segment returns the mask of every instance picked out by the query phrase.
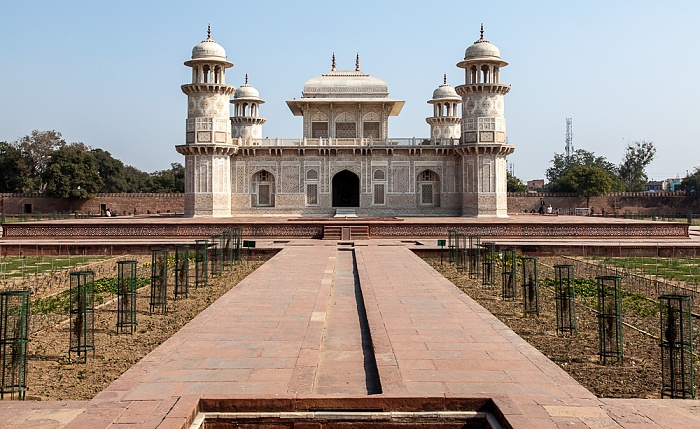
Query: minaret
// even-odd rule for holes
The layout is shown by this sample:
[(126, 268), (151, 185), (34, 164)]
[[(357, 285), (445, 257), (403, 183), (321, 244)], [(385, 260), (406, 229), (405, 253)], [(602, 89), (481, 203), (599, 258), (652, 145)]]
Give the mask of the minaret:
[(482, 24), (480, 39), (466, 49), (464, 60), (458, 63), (458, 67), (465, 69), (465, 84), (456, 87), (456, 92), (462, 97), (462, 113), (461, 140), (456, 152), (462, 155), (462, 175), (463, 179), (462, 215), (478, 217), (507, 217), (507, 169), (506, 156), (514, 151), (514, 146), (507, 144), (504, 110), (504, 96), (510, 91), (510, 85), (500, 83), (500, 68), (508, 64), (500, 58), (500, 50), (485, 39)]
[(250, 144), (250, 139), (262, 139), (262, 125), (266, 122), (265, 118), (259, 116), (259, 105), (264, 103), (264, 100), (260, 99), (259, 93), (255, 88), (248, 84), (248, 76), (246, 73), (245, 83), (237, 89), (231, 102), (233, 106), (233, 115), (230, 119), (231, 123), (231, 133), (234, 145), (243, 145)]
[(235, 149), (230, 140), (229, 99), (235, 90), (235, 86), (225, 85), (225, 70), (234, 65), (227, 60), (224, 48), (211, 39), (210, 27), (208, 28), (207, 39), (196, 45), (192, 50), (192, 58), (183, 64), (192, 68), (192, 83), (184, 85), (180, 88), (188, 96), (188, 115), (186, 125), (186, 145), (176, 146), (177, 151), (185, 156), (185, 215), (195, 217), (224, 217), (231, 216), (231, 194), (230, 157)]
[(433, 116), (425, 119), (430, 126), (431, 143), (434, 144), (446, 143), (453, 139), (458, 140), (461, 135), (461, 118), (458, 107), (461, 99), (453, 87), (447, 84), (446, 75), (443, 75), (443, 83), (433, 93), (433, 98), (427, 102), (433, 105)]

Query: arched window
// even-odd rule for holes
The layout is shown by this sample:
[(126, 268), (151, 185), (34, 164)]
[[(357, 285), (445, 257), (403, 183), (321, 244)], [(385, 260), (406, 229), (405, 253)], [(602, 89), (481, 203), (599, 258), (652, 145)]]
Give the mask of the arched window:
[(252, 181), (251, 200), (251, 205), (255, 207), (274, 207), (274, 202), (275, 189), (274, 176), (266, 170), (262, 170), (253, 175)]
[(382, 181), (386, 180), (386, 178), (384, 170), (380, 169), (378, 169), (373, 172), (373, 180), (378, 181)]
[(307, 171), (306, 175), (306, 179), (309, 180), (318, 180), (318, 171), (314, 169), (311, 169)]
[(419, 192), (418, 198), (419, 198), (419, 206), (427, 206), (438, 207), (440, 204), (440, 180), (438, 174), (431, 170), (424, 170), (418, 174), (417, 181), (417, 188)]

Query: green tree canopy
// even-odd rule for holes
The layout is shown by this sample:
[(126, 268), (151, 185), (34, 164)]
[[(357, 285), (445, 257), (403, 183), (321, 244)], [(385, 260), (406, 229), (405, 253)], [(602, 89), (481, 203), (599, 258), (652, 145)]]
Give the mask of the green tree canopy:
[(611, 192), (613, 184), (611, 176), (608, 172), (599, 167), (583, 165), (579, 165), (569, 169), (560, 180), (561, 186), (566, 188), (566, 192), (574, 192), (586, 198), (586, 205), (589, 206), (591, 197), (604, 195)]
[(64, 145), (53, 151), (44, 171), (43, 180), (46, 185), (45, 192), (48, 196), (71, 199), (73, 198), (84, 199), (93, 197), (103, 186), (102, 178), (98, 172), (98, 164), (95, 157), (83, 143), (73, 143), (69, 145)]
[(687, 176), (682, 180), (681, 184), (676, 186), (676, 189), (685, 191), (688, 195), (692, 195), (696, 196), (700, 195), (700, 167), (696, 167), (693, 173)]
[(28, 173), (27, 165), (23, 161), (22, 154), (20, 150), (8, 142), (0, 142), (0, 192), (5, 193), (9, 193), (22, 192), (27, 185)]
[(167, 170), (157, 171), (152, 174), (150, 178), (150, 192), (159, 193), (184, 193), (185, 169), (180, 163), (171, 163), (171, 169)]
[(518, 178), (514, 176), (509, 172), (507, 172), (507, 192), (526, 192), (527, 188), (525, 184)]
[(103, 185), (99, 192), (102, 193), (115, 193), (128, 192), (128, 184), (126, 178), (126, 170), (124, 164), (119, 160), (115, 158), (107, 151), (98, 148), (90, 150), (96, 161), (98, 173), (103, 181)]
[(43, 131), (33, 130), (30, 134), (23, 137), (14, 142), (14, 146), (20, 150), (22, 154), (23, 160), (28, 169), (24, 191), (27, 192), (40, 192), (44, 191), (45, 187), (43, 180), (43, 176), (52, 153), (56, 150), (66, 145), (65, 141), (62, 137), (61, 133), (53, 130), (49, 131)]
[(627, 145), (625, 154), (622, 162), (617, 169), (620, 177), (626, 186), (626, 191), (631, 192), (643, 192), (645, 189), (645, 185), (648, 180), (645, 170), (654, 158), (656, 150), (652, 142), (643, 140), (631, 142)]
[(617, 168), (614, 164), (608, 161), (605, 157), (597, 156), (593, 153), (579, 148), (568, 157), (564, 154), (554, 154), (552, 165), (546, 172), (546, 176), (548, 180), (547, 189), (553, 192), (579, 192), (572, 188), (570, 180), (564, 180), (571, 170), (577, 167), (594, 167), (605, 173), (608, 177), (611, 187), (608, 192), (615, 191), (620, 192), (625, 190), (625, 186), (621, 179), (619, 178)]
[(151, 177), (149, 173), (140, 170), (132, 166), (128, 165), (125, 168), (125, 180), (127, 184), (127, 192), (135, 193), (140, 192), (150, 192), (150, 183)]

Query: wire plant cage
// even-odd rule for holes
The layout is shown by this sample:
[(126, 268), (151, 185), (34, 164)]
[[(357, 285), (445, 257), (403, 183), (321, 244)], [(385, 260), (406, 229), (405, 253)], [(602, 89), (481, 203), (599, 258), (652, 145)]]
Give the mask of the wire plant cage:
[(29, 323), (29, 297), (32, 292), (28, 291), (6, 291), (0, 292), (0, 364), (1, 368), (0, 399), (17, 399), (24, 400), (27, 389), (27, 350)]
[(497, 261), (496, 242), (483, 242), (481, 245), (483, 249), (482, 270), (482, 286), (489, 286), (487, 287), (495, 286), (497, 281)]
[(448, 263), (456, 263), (456, 237), (457, 233), (455, 229), (448, 229)]
[(482, 257), (480, 236), (469, 236), (468, 240), (469, 242), (468, 247), (469, 245), (469, 267), (468, 272), (469, 278), (474, 279), (478, 279), (480, 275), (481, 269), (481, 261)]
[(188, 297), (189, 283), (189, 245), (176, 245), (175, 248), (174, 273), (174, 288), (173, 293), (175, 298)]
[(465, 234), (457, 233), (455, 241), (456, 247), (456, 254), (455, 263), (458, 271), (464, 271), (468, 269), (468, 254), (469, 250), (468, 245), (468, 236)]
[(624, 359), (622, 336), (621, 281), (620, 276), (597, 276), (597, 301), (599, 341), (599, 354), (601, 363), (606, 365), (610, 359), (622, 364)]
[(525, 257), (521, 259), (522, 269), (522, 288), (523, 308), (524, 314), (532, 314), (539, 315), (539, 288), (537, 262), (537, 257)]
[(195, 241), (195, 287), (204, 286), (208, 285), (208, 253), (209, 241), (206, 239), (199, 239)]
[(677, 294), (659, 295), (660, 310), (662, 377), (662, 386), (661, 397), (691, 399), (695, 398), (694, 379), (693, 335), (692, 316), (693, 300), (691, 296)]
[(94, 300), (95, 302), (94, 273), (91, 271), (78, 271), (70, 273), (70, 335), (69, 358), (73, 352), (85, 361), (87, 360), (87, 353), (92, 350), (93, 358), (95, 353), (94, 338)]
[(136, 296), (137, 282), (136, 277), (137, 261), (131, 260), (117, 261), (118, 274), (117, 281), (117, 323), (116, 325), (117, 333), (131, 333), (135, 332), (137, 324), (136, 317)]
[(501, 251), (502, 257), (501, 271), (502, 287), (502, 299), (508, 301), (514, 301), (517, 295), (516, 290), (517, 265), (516, 252), (516, 248), (506, 248)]
[(217, 236), (213, 236), (211, 237), (209, 249), (210, 273), (211, 276), (217, 276), (221, 274), (223, 270), (223, 249), (221, 245), (221, 235)]
[(576, 305), (575, 300), (574, 273), (574, 265), (568, 264), (562, 264), (558, 265), (554, 265), (555, 283), (555, 295), (557, 334), (562, 335), (566, 333), (571, 334), (577, 331)]
[(242, 231), (243, 231), (241, 227), (236, 227), (232, 228), (231, 227), (232, 235), (233, 257), (234, 261), (240, 261), (242, 258), (242, 236), (243, 238)]
[(151, 314), (156, 313), (167, 314), (167, 289), (168, 271), (167, 267), (168, 253), (168, 249), (152, 249), (151, 274), (151, 286), (149, 306), (149, 310)]

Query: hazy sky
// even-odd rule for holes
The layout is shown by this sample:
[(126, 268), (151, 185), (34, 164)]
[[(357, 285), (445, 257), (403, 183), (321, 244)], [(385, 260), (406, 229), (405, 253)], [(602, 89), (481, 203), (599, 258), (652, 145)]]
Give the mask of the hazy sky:
[(305, 81), (331, 70), (331, 53), (336, 53), (338, 69), (354, 69), (355, 55), (359, 51), (362, 71), (388, 82), (390, 97), (407, 101), (400, 115), (390, 119), (389, 130), (392, 137), (428, 137), (430, 129), (424, 119), (433, 113), (427, 102), (445, 74), (453, 87), (464, 82), (463, 70), (456, 67), (466, 48), (479, 38), (479, 24), (484, 22), (486, 38), (498, 47), (509, 66), (501, 70), (501, 82), (513, 86), (505, 101), (508, 139), (517, 149), (509, 158), (516, 175), (525, 180), (544, 177), (554, 153), (564, 152), (566, 117), (573, 118), (574, 147), (593, 151), (618, 165), (627, 142), (644, 139), (654, 142), (658, 154), (648, 169), (650, 179), (682, 176), (700, 164), (697, 130), (687, 127), (700, 119), (700, 23), (700, 2), (696, 1), (422, 1), (264, 1), (24, 1), (3, 1), (0, 30), (3, 58), (0, 69), (0, 140), (11, 141), (36, 129), (60, 131), (68, 142), (79, 141), (108, 151), (126, 163), (148, 172), (169, 168), (170, 163), (185, 161), (173, 148), (185, 141), (186, 99), (179, 86), (190, 82), (192, 72), (182, 63), (191, 57), (191, 48), (206, 37), (207, 24), (211, 22), (213, 39), (220, 43), (235, 66), (227, 71), (227, 84), (242, 85), (246, 72), (266, 103), (261, 106), (261, 115), (268, 119), (262, 130), (265, 137), (300, 137), (302, 118), (292, 116), (284, 101), (300, 96)]

